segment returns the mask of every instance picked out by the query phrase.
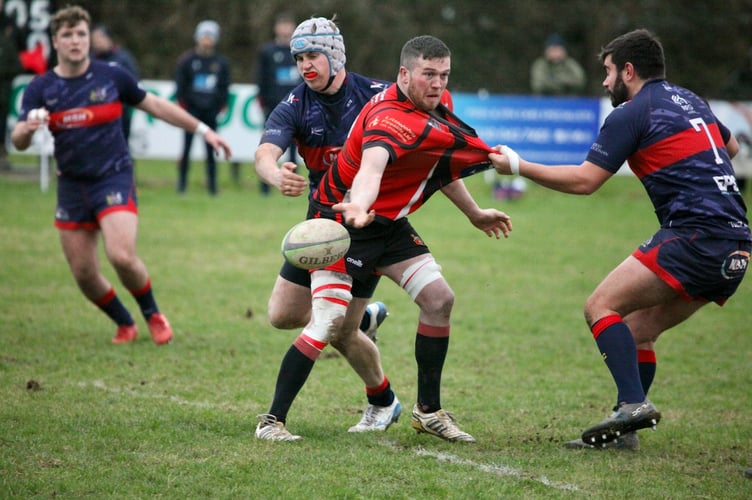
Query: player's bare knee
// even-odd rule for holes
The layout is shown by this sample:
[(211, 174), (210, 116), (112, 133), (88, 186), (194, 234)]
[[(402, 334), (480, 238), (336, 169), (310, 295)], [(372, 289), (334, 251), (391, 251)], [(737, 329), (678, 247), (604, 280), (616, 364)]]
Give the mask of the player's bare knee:
[(348, 331), (343, 329), (344, 316), (337, 318), (335, 318), (330, 327), (330, 344), (337, 350), (343, 354), (346, 354), (350, 346), (355, 335), (359, 335), (357, 331)]
[(95, 266), (84, 264), (78, 264), (70, 263), (70, 270), (76, 282), (81, 289), (84, 289), (95, 284), (98, 278), (98, 271)]
[(275, 316), (269, 315), (269, 324), (276, 329), (285, 330), (289, 330), (298, 328), (302, 328), (306, 323), (305, 321), (301, 321), (297, 318), (292, 318), (285, 316)]
[(126, 251), (108, 251), (107, 255), (108, 259), (114, 268), (119, 272), (128, 272), (135, 268), (138, 261), (133, 253)]
[(267, 308), (267, 314), (269, 323), (275, 328), (278, 329), (286, 330), (304, 327), (310, 320), (310, 310), (300, 311), (294, 311), (277, 304), (270, 301)]
[(595, 294), (593, 294), (588, 297), (583, 306), (583, 311), (585, 319), (588, 325), (592, 325), (596, 321), (599, 319), (599, 308), (597, 304), (597, 298)]
[(425, 289), (418, 296), (415, 301), (423, 313), (438, 318), (440, 317), (448, 319), (451, 313), (454, 303), (454, 294), (448, 286), (438, 286), (437, 282), (435, 285)]

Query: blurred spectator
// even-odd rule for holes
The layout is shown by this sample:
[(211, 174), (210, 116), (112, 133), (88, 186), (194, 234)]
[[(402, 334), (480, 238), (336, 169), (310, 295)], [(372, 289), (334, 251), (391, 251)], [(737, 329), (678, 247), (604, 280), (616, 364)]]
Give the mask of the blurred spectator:
[(544, 44), (544, 54), (535, 60), (530, 70), (530, 81), (532, 92), (537, 95), (557, 96), (578, 95), (583, 93), (586, 83), (586, 75), (580, 64), (573, 58), (569, 56), (564, 39), (558, 34), (554, 33), (547, 37)]
[[(111, 31), (106, 25), (101, 24), (94, 27), (91, 33), (91, 47), (93, 58), (107, 62), (116, 63), (132, 74), (137, 81), (140, 79), (139, 70), (136, 60), (128, 50), (116, 43)], [(127, 144), (130, 136), (131, 120), (133, 109), (129, 106), (125, 106), (123, 111), (122, 120), (123, 131)]]
[[(752, 131), (752, 103), (743, 101), (752, 101), (752, 47), (751, 47), (737, 69), (732, 72), (724, 83), (721, 96), (732, 103), (745, 119), (748, 129)], [(752, 134), (748, 131), (732, 131), (737, 138), (740, 146), (740, 152), (733, 160), (737, 181), (738, 188), (744, 193), (747, 185), (747, 180), (752, 174)]]
[(0, 25), (2, 32), (0, 36), (0, 149), (0, 170), (9, 170), (11, 167), (7, 154), (6, 142), (7, 136), (7, 121), (10, 108), (10, 101), (12, 90), (12, 84), (15, 77), (23, 71), (19, 58), (19, 53), (18, 48), (15, 42), (15, 26), (10, 18), (2, 18)]
[(739, 101), (741, 100), (752, 101), (752, 48), (751, 46), (746, 55), (737, 69), (732, 72), (726, 80), (723, 86), (722, 93), (722, 97), (731, 101)]
[[(264, 44), (259, 51), (257, 69), (257, 81), (259, 90), (258, 99), (266, 120), (279, 102), (283, 100), (296, 86), (302, 82), (295, 60), (291, 54), (290, 47), (290, 40), (297, 24), (294, 17), (289, 14), (284, 13), (277, 16), (273, 29), (274, 39)], [(295, 144), (291, 142), (288, 148), (290, 162), (296, 163), (297, 154)], [(259, 179), (259, 187), (262, 194), (267, 196), (270, 192), (270, 186)]]
[[(215, 131), (217, 127), (217, 117), (228, 105), (230, 77), (229, 61), (217, 52), (216, 47), (220, 34), (220, 26), (214, 20), (204, 20), (197, 25), (194, 36), (196, 46), (182, 55), (178, 60), (176, 74), (176, 96), (179, 104), (191, 114)], [(191, 148), (194, 134), (185, 131), (183, 152), (179, 160), (178, 185), (178, 193), (184, 193), (187, 187)], [(216, 162), (213, 148), (206, 142), (206, 155), (207, 189), (212, 196), (217, 194)]]

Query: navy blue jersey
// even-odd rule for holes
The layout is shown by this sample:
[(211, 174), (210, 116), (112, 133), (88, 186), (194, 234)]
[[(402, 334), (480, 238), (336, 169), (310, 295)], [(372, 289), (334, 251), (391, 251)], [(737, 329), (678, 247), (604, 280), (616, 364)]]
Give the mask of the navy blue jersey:
[(115, 63), (127, 70), (133, 75), (137, 81), (140, 77), (140, 71), (135, 58), (131, 52), (122, 47), (116, 47), (112, 50), (105, 53), (92, 53), (92, 58), (101, 61), (109, 63)]
[(295, 87), (301, 83), (301, 77), (295, 60), (291, 54), (289, 45), (279, 45), (274, 42), (269, 42), (260, 48), (257, 70), (258, 98), (265, 115), (268, 116), (277, 104), (283, 100)]
[(219, 54), (205, 55), (200, 55), (194, 50), (190, 50), (182, 55), (178, 60), (175, 79), (176, 85), (176, 97), (180, 104), (193, 114), (203, 111), (217, 114), (228, 105), (230, 77), (229, 61)]
[(746, 207), (736, 183), (733, 168), (725, 144), (731, 133), (715, 116), (705, 100), (688, 90), (671, 84), (664, 80), (648, 81), (634, 98), (618, 106), (606, 119), (598, 137), (588, 153), (587, 160), (611, 172), (616, 172), (625, 161), (643, 184), (653, 204), (658, 220), (663, 228), (691, 227), (704, 229), (706, 234), (729, 239), (750, 239), (750, 232), (746, 215)]
[(24, 92), (19, 119), (25, 121), (30, 110), (43, 107), (50, 113), (49, 124), (55, 143), (55, 156), (59, 175), (75, 179), (97, 179), (134, 167), (122, 130), (122, 103), (133, 106), (142, 102), (146, 94), (131, 75), (119, 66), (92, 60), (84, 75), (72, 78), (63, 78), (49, 71), (33, 79)]
[(371, 97), (389, 86), (389, 82), (371, 79), (349, 71), (342, 86), (335, 95), (322, 94), (309, 89), (305, 83), (298, 85), (285, 100), (278, 104), (266, 122), (260, 144), (271, 143), (285, 150), (292, 140), (295, 140), (300, 154), (309, 170), (309, 184), (311, 193), (314, 191), (325, 171), (329, 169), (344, 143), (348, 133), (358, 114)]

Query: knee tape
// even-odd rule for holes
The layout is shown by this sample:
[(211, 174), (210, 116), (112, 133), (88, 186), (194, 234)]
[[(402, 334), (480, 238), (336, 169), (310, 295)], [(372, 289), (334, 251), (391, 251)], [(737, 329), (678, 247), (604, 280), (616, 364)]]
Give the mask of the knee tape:
[(343, 318), (352, 298), (351, 289), (351, 281), (345, 278), (341, 274), (330, 271), (316, 271), (312, 276), (311, 282), (312, 300), (312, 312), (311, 321), (304, 331), (311, 338), (328, 344), (332, 335), (332, 325), (337, 318)]
[(417, 262), (408, 267), (403, 273), (400, 283), (400, 285), (414, 300), (426, 286), (434, 281), (442, 278), (441, 268), (431, 256)]

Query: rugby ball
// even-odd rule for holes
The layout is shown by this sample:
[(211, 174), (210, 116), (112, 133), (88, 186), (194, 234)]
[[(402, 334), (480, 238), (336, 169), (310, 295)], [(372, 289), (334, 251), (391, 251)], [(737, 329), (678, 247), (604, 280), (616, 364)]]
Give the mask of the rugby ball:
[(294, 266), (306, 270), (323, 268), (334, 263), (342, 258), (350, 248), (350, 238), (347, 229), (341, 224), (331, 219), (315, 218), (298, 223), (289, 230), (282, 241), (281, 250), (283, 255), (288, 262)]

